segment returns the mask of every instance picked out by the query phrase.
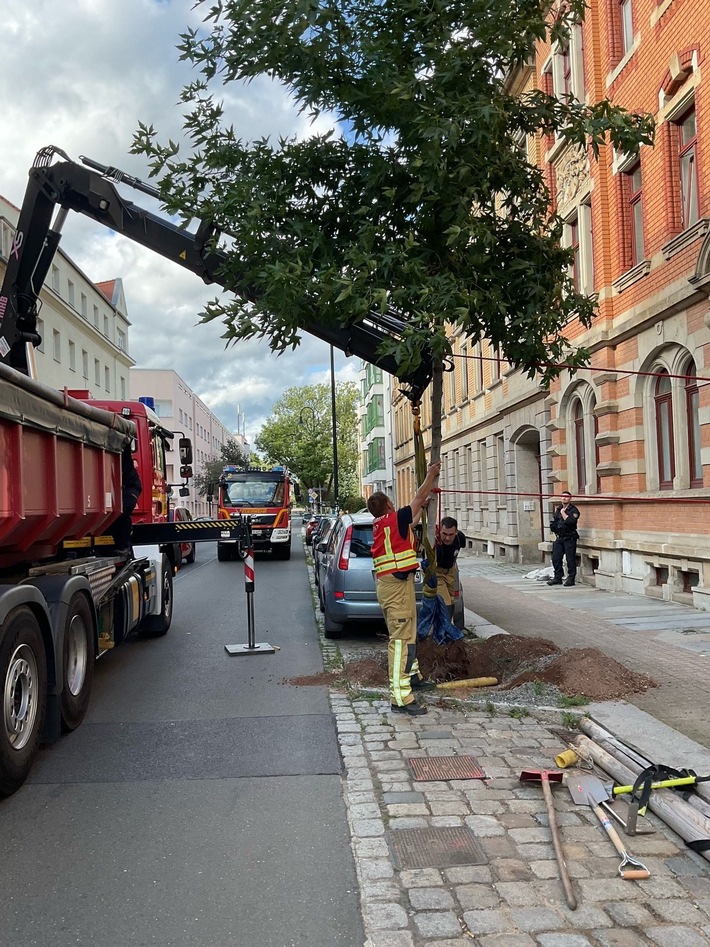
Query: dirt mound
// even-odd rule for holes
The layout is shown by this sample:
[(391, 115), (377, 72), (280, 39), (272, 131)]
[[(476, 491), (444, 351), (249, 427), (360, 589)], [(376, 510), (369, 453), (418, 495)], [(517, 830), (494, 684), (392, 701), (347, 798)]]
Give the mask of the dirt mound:
[[(481, 677), (496, 677), (501, 690), (510, 690), (527, 683), (536, 681), (555, 687), (566, 697), (585, 697), (591, 700), (617, 699), (627, 694), (643, 692), (656, 684), (650, 677), (632, 671), (595, 648), (561, 650), (550, 640), (503, 634), (486, 639), (465, 639), (440, 647), (430, 637), (418, 643), (417, 654), (421, 672), (425, 677), (438, 683)], [(366, 658), (346, 662), (342, 670), (289, 679), (287, 683), (298, 685), (330, 684), (345, 681), (364, 687), (387, 687), (387, 653), (383, 652)]]
[(634, 672), (595, 648), (573, 649), (562, 652), (542, 668), (526, 670), (505, 681), (503, 689), (510, 689), (529, 681), (539, 681), (557, 686), (563, 694), (569, 696), (582, 695), (594, 701), (616, 699), (630, 693), (642, 693), (657, 684), (646, 675)]

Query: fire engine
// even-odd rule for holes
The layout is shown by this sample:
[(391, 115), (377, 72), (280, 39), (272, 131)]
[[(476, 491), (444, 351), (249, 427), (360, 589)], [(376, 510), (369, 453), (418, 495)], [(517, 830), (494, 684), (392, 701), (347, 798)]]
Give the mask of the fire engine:
[[(294, 499), (300, 499), (299, 486), (284, 466), (275, 466), (270, 470), (252, 467), (243, 469), (227, 464), (223, 469), (218, 488), (219, 519), (228, 519), (248, 515), (250, 519), (254, 551), (270, 551), (276, 559), (291, 559), (291, 507)], [(218, 558), (221, 562), (232, 557), (239, 544), (232, 540), (218, 541)]]

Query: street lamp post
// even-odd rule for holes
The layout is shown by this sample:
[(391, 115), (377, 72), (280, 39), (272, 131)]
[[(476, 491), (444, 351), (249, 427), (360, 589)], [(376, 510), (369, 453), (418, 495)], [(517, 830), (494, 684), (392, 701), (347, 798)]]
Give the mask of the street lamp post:
[(339, 478), (337, 448), (336, 411), (336, 396), (335, 383), (334, 360), (334, 349), (332, 344), (330, 346), (331, 397), (332, 429), (333, 463), (334, 503), (334, 512), (337, 514), (339, 510)]

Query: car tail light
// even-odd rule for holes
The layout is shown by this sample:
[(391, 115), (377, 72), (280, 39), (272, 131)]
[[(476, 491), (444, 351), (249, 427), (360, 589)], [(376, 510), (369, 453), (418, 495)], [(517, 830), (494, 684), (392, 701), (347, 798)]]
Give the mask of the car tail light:
[(347, 571), (349, 567), (349, 558), (352, 536), (352, 526), (349, 526), (346, 531), (344, 538), (338, 563), (338, 569), (342, 571)]
[(341, 591), (335, 591), (334, 594), (334, 598), (337, 600), (341, 600), (345, 598), (345, 593)]

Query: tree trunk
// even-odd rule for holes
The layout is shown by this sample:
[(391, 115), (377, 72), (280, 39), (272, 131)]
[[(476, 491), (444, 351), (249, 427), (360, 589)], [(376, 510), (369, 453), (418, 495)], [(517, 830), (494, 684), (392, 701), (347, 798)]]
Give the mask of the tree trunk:
[[(443, 384), (443, 364), (437, 359), (434, 364), (431, 393), (431, 442), (429, 463), (433, 463), (439, 460), (441, 451)], [(434, 545), (437, 519), (438, 495), (434, 494), (428, 508), (425, 513), (426, 534), (430, 543)], [(435, 486), (439, 486), (439, 480), (436, 480)]]

